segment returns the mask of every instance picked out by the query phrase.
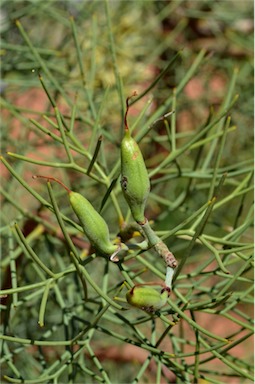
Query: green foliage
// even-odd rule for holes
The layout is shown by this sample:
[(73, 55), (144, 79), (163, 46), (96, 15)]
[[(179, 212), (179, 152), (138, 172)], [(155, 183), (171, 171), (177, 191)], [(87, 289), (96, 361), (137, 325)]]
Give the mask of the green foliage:
[[(1, 168), (2, 172), (1, 199), (2, 274), (1, 281), (1, 350), (2, 382), (25, 383), (142, 383), (151, 382), (202, 383), (253, 382), (253, 311), (253, 101), (253, 79), (252, 2), (174, 1), (46, 1), (2, 1), (2, 97)], [(179, 262), (174, 278), (173, 289), (164, 307), (154, 313), (147, 313), (127, 304), (125, 281), (129, 287), (150, 282), (161, 284), (165, 278), (165, 262), (144, 239), (142, 229), (134, 223), (120, 186), (120, 145), (124, 132), (125, 100), (135, 89), (139, 95), (131, 101), (133, 114), (129, 116), (130, 130), (143, 153), (151, 183), (145, 214), (157, 236), (167, 244)], [(129, 249), (120, 251), (118, 262), (113, 263), (108, 257), (96, 255), (70, 206), (66, 192), (57, 185), (32, 179), (35, 174), (56, 177), (88, 199), (109, 225), (111, 243), (123, 241)], [(154, 294), (154, 288), (145, 288)]]

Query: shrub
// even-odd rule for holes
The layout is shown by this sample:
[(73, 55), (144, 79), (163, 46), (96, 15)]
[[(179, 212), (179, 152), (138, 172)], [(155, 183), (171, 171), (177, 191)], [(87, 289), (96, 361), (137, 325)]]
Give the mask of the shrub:
[[(2, 210), (1, 214), (2, 252), (2, 297), (1, 364), (5, 382), (22, 383), (88, 383), (203, 382), (252, 382), (253, 231), (252, 182), (253, 173), (251, 84), (252, 78), (252, 3), (222, 2), (119, 2), (47, 2), (21, 2), (3, 2), (2, 79)], [(140, 226), (133, 222), (119, 182), (120, 168), (120, 144), (123, 134), (125, 100), (135, 89), (139, 95), (131, 101), (129, 121), (130, 128), (143, 153), (151, 182), (151, 190), (146, 207), (146, 214), (155, 233), (171, 249), (179, 263), (174, 275), (173, 289), (166, 305), (159, 311), (148, 313), (128, 305), (125, 298), (128, 286), (153, 282), (163, 283), (165, 276), (165, 263), (146, 242)], [(120, 253), (118, 262), (113, 263), (108, 257), (98, 255), (84, 234), (70, 205), (65, 191), (58, 186), (31, 178), (37, 174), (56, 177), (88, 199), (109, 225), (111, 242), (122, 240), (129, 249)]]

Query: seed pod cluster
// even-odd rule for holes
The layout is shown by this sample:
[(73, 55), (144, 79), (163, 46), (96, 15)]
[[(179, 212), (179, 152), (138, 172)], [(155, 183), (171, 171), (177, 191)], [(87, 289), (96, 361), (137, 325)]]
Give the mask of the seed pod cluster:
[(99, 213), (95, 209), (92, 205), (85, 197), (78, 193), (72, 191), (68, 188), (60, 181), (52, 177), (42, 176), (35, 176), (37, 177), (49, 179), (57, 182), (65, 188), (69, 195), (70, 204), (78, 219), (82, 227), (85, 234), (98, 252), (102, 254), (112, 256), (114, 257), (120, 248), (120, 246), (116, 244), (112, 244), (110, 240), (109, 230), (107, 225), (105, 221)]
[[(142, 154), (138, 145), (131, 135), (127, 122), (127, 115), (129, 108), (129, 97), (126, 101), (126, 111), (124, 120), (125, 124), (125, 133), (121, 143), (121, 185), (123, 194), (130, 208), (134, 220), (140, 224), (145, 222), (144, 212), (146, 203), (150, 190), (150, 182)], [(136, 96), (136, 93), (132, 94)]]
[[(165, 284), (157, 284), (153, 283), (141, 284), (136, 285), (127, 292), (126, 299), (128, 303), (149, 313), (153, 313), (159, 310), (166, 304), (172, 284), (173, 271), (177, 264), (175, 258), (165, 245), (155, 234), (150, 227), (148, 221), (145, 216), (145, 208), (150, 189), (150, 182), (147, 170), (142, 153), (137, 143), (131, 135), (127, 121), (127, 116), (129, 108), (129, 102), (130, 96), (126, 101), (126, 110), (124, 118), (125, 131), (124, 136), (121, 142), (121, 183), (122, 191), (131, 211), (133, 218), (146, 236), (150, 245), (152, 245), (159, 255), (163, 257), (167, 266), (166, 280)], [(84, 232), (97, 251), (102, 254), (110, 256), (111, 261), (118, 261), (117, 254), (121, 248), (129, 249), (123, 244), (113, 244), (110, 240), (109, 230), (106, 222), (87, 199), (80, 194), (72, 191), (68, 188), (60, 181), (52, 177), (40, 176), (36, 176), (55, 181), (62, 185), (68, 193), (71, 206), (79, 220)], [(161, 291), (149, 286), (161, 285)], [(131, 97), (136, 95), (135, 92)]]
[(152, 313), (162, 308), (166, 303), (170, 292), (170, 288), (165, 287), (159, 291), (151, 287), (147, 287), (145, 283), (144, 285), (137, 285), (127, 292), (126, 297), (127, 302), (131, 305), (135, 307), (139, 308), (147, 312)]
[[(126, 299), (129, 304), (133, 306), (141, 309), (147, 312), (154, 312), (160, 309), (166, 304), (172, 282), (173, 268), (177, 267), (177, 261), (167, 247), (154, 232), (151, 228), (148, 221), (145, 216), (145, 208), (150, 189), (150, 182), (148, 174), (142, 154), (138, 145), (131, 135), (127, 121), (127, 116), (129, 108), (129, 97), (126, 101), (126, 111), (124, 119), (125, 133), (121, 143), (121, 185), (123, 194), (128, 204), (134, 219), (146, 235), (150, 245), (152, 245), (159, 255), (163, 257), (167, 265), (166, 282), (161, 292), (147, 285), (154, 285), (151, 283), (136, 285), (126, 294)], [(135, 92), (131, 97), (137, 94)]]

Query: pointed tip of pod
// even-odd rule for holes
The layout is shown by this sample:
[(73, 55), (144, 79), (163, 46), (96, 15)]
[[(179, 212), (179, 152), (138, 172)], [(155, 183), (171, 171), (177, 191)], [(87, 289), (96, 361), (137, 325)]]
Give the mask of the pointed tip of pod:
[(137, 96), (137, 92), (135, 90), (128, 98), (127, 96), (126, 103), (126, 110), (124, 118), (125, 132), (129, 132), (129, 129), (127, 121), (127, 117), (130, 105), (129, 106), (129, 101), (132, 97)]
[(48, 182), (53, 181), (54, 181), (61, 185), (68, 193), (69, 195), (72, 192), (63, 182), (58, 179), (54, 177), (42, 175), (33, 175), (32, 177), (33, 179), (42, 178), (47, 180)]

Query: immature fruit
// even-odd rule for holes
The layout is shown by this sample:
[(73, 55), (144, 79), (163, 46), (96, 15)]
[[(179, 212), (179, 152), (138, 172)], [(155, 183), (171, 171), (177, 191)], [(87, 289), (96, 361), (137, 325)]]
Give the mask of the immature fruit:
[(129, 99), (128, 97), (126, 101), (125, 126), (125, 134), (121, 144), (121, 185), (124, 196), (130, 208), (134, 220), (139, 223), (144, 223), (145, 219), (144, 212), (146, 203), (150, 190), (150, 183), (147, 170), (144, 161), (142, 154), (138, 145), (131, 135), (127, 123), (127, 115), (129, 107), (128, 103)]
[(88, 200), (80, 194), (72, 191), (69, 194), (70, 203), (80, 222), (85, 234), (91, 242), (99, 252), (104, 254), (111, 255), (118, 250), (119, 246), (111, 243), (109, 236), (109, 230), (107, 225), (105, 221), (102, 217), (94, 208)]
[(112, 244), (110, 240), (109, 231), (108, 227), (105, 221), (88, 200), (80, 194), (72, 191), (68, 188), (60, 181), (56, 178), (44, 176), (35, 176), (37, 177), (44, 178), (58, 182), (61, 185), (66, 189), (68, 193), (71, 206), (79, 220), (85, 234), (96, 249), (99, 253), (104, 254), (110, 256), (112, 261), (117, 261), (116, 255), (121, 248), (121, 246), (116, 244)]
[(163, 288), (160, 292), (153, 288), (146, 286), (138, 285), (133, 287), (130, 291), (127, 292), (126, 297), (128, 303), (133, 306), (141, 309), (147, 312), (151, 313), (156, 311), (162, 308), (166, 304), (170, 291), (168, 287)]

